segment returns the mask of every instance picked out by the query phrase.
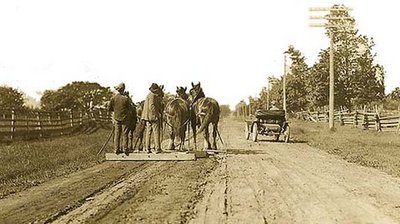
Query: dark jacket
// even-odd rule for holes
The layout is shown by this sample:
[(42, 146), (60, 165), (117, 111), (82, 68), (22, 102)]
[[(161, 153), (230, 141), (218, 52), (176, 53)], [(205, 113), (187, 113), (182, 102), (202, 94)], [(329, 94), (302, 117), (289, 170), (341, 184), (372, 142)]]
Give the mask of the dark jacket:
[(114, 113), (114, 117), (113, 115), (114, 120), (119, 121), (125, 121), (129, 115), (131, 107), (131, 100), (125, 95), (118, 93), (111, 98), (109, 106), (109, 111), (115, 112)]

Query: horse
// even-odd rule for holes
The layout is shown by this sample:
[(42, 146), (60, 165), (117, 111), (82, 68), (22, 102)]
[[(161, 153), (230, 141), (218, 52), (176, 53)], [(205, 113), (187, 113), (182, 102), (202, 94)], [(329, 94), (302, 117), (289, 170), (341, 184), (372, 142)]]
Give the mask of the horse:
[[(189, 108), (187, 96), (185, 100), (184, 93), (186, 89), (182, 87), (177, 87), (176, 91), (178, 96), (167, 103), (164, 114), (166, 118), (166, 124), (170, 127), (171, 131), (169, 137), (170, 137), (170, 141), (168, 149), (172, 150), (175, 149), (175, 138), (178, 137), (180, 142), (178, 150), (182, 151), (185, 140), (187, 124), (190, 122), (189, 115)], [(183, 89), (183, 94), (182, 92)]]
[[(200, 82), (195, 85), (192, 81), (192, 87), (189, 92), (191, 99), (191, 109), (193, 114), (191, 122), (193, 122), (192, 127), (196, 128), (197, 125), (200, 124), (200, 126), (197, 132), (194, 129), (193, 134), (195, 140), (196, 138), (196, 134), (204, 131), (204, 149), (213, 149), (217, 150), (216, 140), (218, 132), (218, 124), (220, 116), (220, 108), (218, 102), (212, 98), (206, 97), (201, 86)], [(213, 139), (212, 146), (209, 140), (209, 126), (211, 123), (213, 128), (212, 133)]]
[(194, 111), (193, 110), (191, 100), (189, 99), (190, 95), (186, 93), (187, 87), (178, 87), (176, 91), (178, 97), (185, 100), (189, 106), (189, 124), (191, 128), (193, 133), (194, 133), (192, 137), (193, 137), (194, 141), (194, 148), (197, 149), (196, 137), (195, 132), (196, 134), (196, 128), (199, 123), (200, 122), (196, 122), (197, 117), (196, 116)]
[(133, 150), (133, 139), (135, 130), (137, 126), (138, 117), (137, 116), (137, 109), (135, 104), (133, 103), (132, 98), (127, 90), (123, 94), (129, 98), (129, 108), (128, 113), (126, 118), (126, 122), (128, 134), (128, 146), (129, 150)]
[(138, 151), (143, 149), (143, 140), (145, 127), (145, 123), (141, 118), (142, 110), (143, 112), (144, 101), (139, 101), (141, 102), (137, 102), (136, 112), (137, 114), (137, 123), (134, 136), (135, 136), (135, 142), (133, 147), (131, 148), (135, 151)]

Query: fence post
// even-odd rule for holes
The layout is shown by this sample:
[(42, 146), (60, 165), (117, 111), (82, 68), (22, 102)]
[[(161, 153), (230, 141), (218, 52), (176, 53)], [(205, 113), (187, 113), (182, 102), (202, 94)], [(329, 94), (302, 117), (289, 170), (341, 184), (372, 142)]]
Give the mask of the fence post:
[(50, 129), (53, 129), (51, 116), (51, 112), (48, 112), (48, 122), (50, 126)]
[(397, 130), (397, 134), (400, 134), (400, 117), (399, 117)]
[(80, 110), (79, 115), (79, 124), (82, 125), (83, 123), (83, 114), (82, 110)]
[(344, 126), (344, 122), (343, 115), (342, 111), (339, 112), (339, 117), (340, 125), (343, 126)]
[(379, 115), (378, 113), (376, 114), (375, 115), (375, 123), (376, 131), (382, 131), (381, 126)]
[(39, 137), (43, 137), (42, 124), (40, 113), (41, 112), (37, 112), (37, 123), (39, 131)]
[(60, 130), (60, 135), (63, 135), (63, 131), (62, 131), (64, 127), (62, 126), (64, 126), (62, 121), (61, 118), (60, 112), (57, 112), (58, 126), (58, 127), (61, 131)]
[(328, 123), (329, 121), (329, 112), (327, 112), (329, 111), (325, 112), (325, 122)]
[(16, 126), (15, 128), (16, 122), (16, 115), (15, 110), (12, 110), (11, 113), (11, 132), (10, 139), (13, 140), (15, 136), (14, 137), (15, 130)]
[(369, 128), (368, 114), (367, 116), (366, 112), (363, 116), (363, 125), (365, 130), (368, 130)]
[(356, 109), (354, 117), (354, 123), (353, 121), (354, 126), (358, 126), (358, 113)]
[(98, 111), (99, 111), (99, 121), (102, 122), (103, 120), (102, 112), (100, 108)]
[(73, 121), (74, 123), (73, 116), (73, 112), (74, 111), (70, 110), (70, 126), (73, 127), (74, 125), (74, 124)]
[(28, 115), (29, 113), (25, 115), (26, 126), (26, 130), (29, 131), (29, 116)]

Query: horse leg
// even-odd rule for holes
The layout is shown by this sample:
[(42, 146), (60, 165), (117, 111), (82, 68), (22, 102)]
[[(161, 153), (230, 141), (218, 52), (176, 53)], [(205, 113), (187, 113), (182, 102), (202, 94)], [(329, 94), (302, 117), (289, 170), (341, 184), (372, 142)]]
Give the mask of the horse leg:
[(175, 148), (174, 142), (175, 138), (175, 134), (173, 130), (171, 130), (170, 135), (170, 142), (168, 148), (170, 150), (174, 150)]
[(136, 152), (136, 148), (137, 146), (137, 151), (142, 150), (143, 150), (143, 140), (145, 128), (145, 122), (141, 120), (139, 124), (135, 131), (136, 138), (135, 143), (133, 147)]
[(209, 139), (209, 129), (207, 124), (206, 127), (204, 130), (204, 150), (211, 149), (211, 145)]
[[(185, 139), (186, 137), (186, 129), (188, 133), (187, 132), (187, 136), (190, 137), (190, 124), (187, 124), (185, 127)], [(188, 150), (190, 150), (190, 139), (189, 138), (187, 139), (188, 141), (187, 140), (188, 145)], [(186, 142), (186, 139), (185, 140)]]
[(180, 144), (179, 149), (180, 151), (184, 150), (184, 147), (186, 135), (186, 125), (182, 127), (181, 126), (180, 133)]
[(195, 122), (191, 122), (192, 130), (193, 134), (194, 146), (195, 151), (197, 151), (197, 147), (196, 134), (196, 124)]
[(213, 123), (213, 134), (212, 132), (213, 138), (213, 149), (217, 150), (217, 146), (216, 142), (218, 141), (216, 141), (217, 135), (218, 123)]
[(129, 147), (128, 145), (129, 151), (133, 151), (134, 150), (133, 147), (133, 140), (134, 142), (133, 134), (133, 130), (131, 127), (128, 133), (128, 141)]

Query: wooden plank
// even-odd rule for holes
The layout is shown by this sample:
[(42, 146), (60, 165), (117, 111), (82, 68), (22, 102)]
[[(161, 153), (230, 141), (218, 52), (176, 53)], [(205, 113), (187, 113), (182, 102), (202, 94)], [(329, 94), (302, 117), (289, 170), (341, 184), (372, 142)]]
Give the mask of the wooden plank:
[(395, 125), (399, 124), (399, 121), (385, 121), (381, 122), (381, 124)]
[(398, 124), (381, 124), (381, 127), (384, 128), (397, 128), (398, 126)]
[(389, 117), (382, 117), (379, 119), (383, 121), (384, 120), (394, 120), (398, 121), (400, 117), (398, 116), (393, 116)]
[(205, 151), (194, 151), (194, 152), (196, 159), (199, 158), (206, 158), (210, 155)]
[(216, 150), (208, 149), (206, 150), (205, 151), (205, 152), (210, 153), (226, 153), (226, 150)]
[(109, 161), (184, 161), (195, 160), (196, 158), (195, 154), (181, 153), (162, 153), (156, 154), (148, 153), (150, 154), (142, 153), (132, 153), (127, 156), (124, 154), (106, 153), (106, 160)]

